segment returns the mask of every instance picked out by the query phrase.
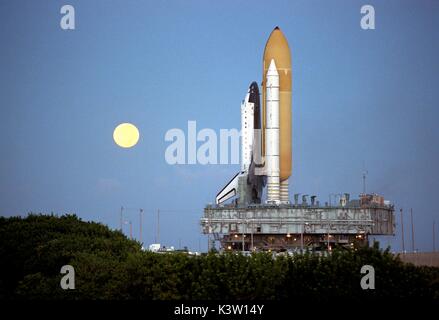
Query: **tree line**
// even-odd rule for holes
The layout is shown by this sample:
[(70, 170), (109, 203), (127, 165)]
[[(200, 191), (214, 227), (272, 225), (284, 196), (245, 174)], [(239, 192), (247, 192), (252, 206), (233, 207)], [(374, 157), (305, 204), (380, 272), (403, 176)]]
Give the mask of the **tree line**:
[[(217, 254), (213, 252), (199, 256), (193, 256), (182, 253), (172, 253), (160, 254), (142, 251), (140, 243), (129, 239), (119, 231), (114, 231), (99, 223), (82, 221), (75, 215), (57, 216), (53, 215), (31, 214), (24, 218), (16, 217), (0, 217), (0, 300), (36, 299), (40, 300), (65, 299), (82, 300), (97, 299), (124, 300), (128, 299), (145, 300), (284, 300), (299, 298), (312, 299), (316, 301), (332, 300), (336, 298), (347, 298), (356, 300), (390, 298), (415, 298), (439, 300), (439, 268), (419, 267), (404, 263), (387, 250), (380, 250), (377, 245), (350, 251), (335, 251), (327, 257), (321, 257), (311, 254), (275, 257), (267, 253), (256, 253), (250, 256), (244, 256), (238, 253)], [(59, 284), (63, 275), (59, 272), (63, 265), (72, 265), (75, 270), (75, 290), (63, 290)], [(375, 270), (375, 290), (363, 290), (359, 284), (363, 275), (360, 271), (363, 265), (371, 265)]]

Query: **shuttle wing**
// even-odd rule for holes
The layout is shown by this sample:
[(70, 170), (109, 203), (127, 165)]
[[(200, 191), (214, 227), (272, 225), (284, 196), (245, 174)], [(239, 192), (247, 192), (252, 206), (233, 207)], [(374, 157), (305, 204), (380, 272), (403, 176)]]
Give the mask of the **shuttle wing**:
[(244, 172), (238, 172), (229, 182), (217, 195), (216, 198), (216, 203), (217, 205), (237, 195), (238, 193), (238, 187), (239, 177), (245, 174)]

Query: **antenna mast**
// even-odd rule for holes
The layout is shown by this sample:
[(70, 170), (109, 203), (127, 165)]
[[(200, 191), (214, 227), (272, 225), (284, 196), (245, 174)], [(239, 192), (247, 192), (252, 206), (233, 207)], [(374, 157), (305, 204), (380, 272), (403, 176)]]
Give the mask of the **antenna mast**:
[(403, 254), (405, 253), (405, 249), (404, 232), (403, 215), (403, 210), (401, 207), (400, 211), (401, 221), (401, 227), (402, 243), (402, 252)]
[(366, 179), (368, 172), (366, 169), (365, 164), (363, 161), (363, 176), (362, 174), (363, 182), (363, 194), (366, 194)]
[(159, 243), (160, 241), (160, 209), (158, 209), (157, 212), (157, 228), (156, 243)]
[(139, 217), (139, 240), (142, 245), (143, 242), (142, 241), (143, 237), (142, 236), (143, 232), (142, 231), (143, 215), (143, 210), (144, 209), (140, 208)]
[(121, 206), (120, 213), (120, 230), (123, 234), (123, 206)]
[(411, 207), (410, 211), (411, 217), (411, 225), (412, 241), (412, 252), (415, 252), (415, 236), (414, 232), (413, 215), (413, 211)]

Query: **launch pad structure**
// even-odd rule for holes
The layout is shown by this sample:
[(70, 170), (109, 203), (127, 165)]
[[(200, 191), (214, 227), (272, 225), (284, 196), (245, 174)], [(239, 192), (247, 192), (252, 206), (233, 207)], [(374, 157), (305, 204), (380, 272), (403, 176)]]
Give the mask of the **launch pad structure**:
[(294, 195), (294, 205), (289, 200), (290, 177), (292, 173), (292, 77), (291, 52), (286, 37), (277, 26), (271, 33), (264, 50), (262, 65), (264, 69), (260, 93), (257, 81), (252, 82), (241, 105), (241, 167), (239, 172), (220, 190), (215, 199), (215, 205), (206, 205), (201, 222), (203, 233), (214, 236), (214, 240), (220, 241), (222, 250), (263, 251), (330, 251), (334, 247), (354, 248), (367, 245), (369, 235), (394, 235), (395, 226), (394, 209), (393, 205), (378, 194), (366, 194), (365, 188), (359, 199), (351, 200), (349, 194), (340, 195), (337, 203), (333, 205), (331, 201), (321, 206), (314, 195), (310, 197), (311, 201), (307, 202), (307, 195), (302, 195), (302, 203), (298, 203), (299, 194)]
[(369, 236), (374, 235), (394, 235), (395, 227), (394, 206), (388, 202), (384, 202), (382, 196), (362, 194), (359, 199), (349, 200), (349, 195), (344, 194), (336, 205), (326, 203), (323, 207), (317, 202), (308, 203), (304, 201), (300, 204), (270, 205), (264, 204), (241, 206), (236, 204), (220, 205), (208, 205), (204, 210), (204, 216), (201, 220), (203, 233), (213, 235), (215, 240), (220, 242), (222, 250), (229, 251), (291, 251), (295, 252), (324, 251), (331, 250), (336, 247), (351, 248), (367, 245)]

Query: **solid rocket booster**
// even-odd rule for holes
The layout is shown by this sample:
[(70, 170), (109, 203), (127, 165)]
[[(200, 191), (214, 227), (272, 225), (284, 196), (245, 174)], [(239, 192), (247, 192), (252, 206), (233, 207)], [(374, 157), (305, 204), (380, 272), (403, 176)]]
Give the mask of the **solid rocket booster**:
[(265, 160), (267, 180), (267, 203), (274, 203), (276, 204), (280, 202), (280, 168), (279, 145), (280, 147), (279, 134), (279, 76), (274, 59), (272, 59), (269, 66), (266, 76), (266, 109), (265, 140), (266, 151)]
[(272, 32), (266, 44), (264, 52), (263, 63), (262, 101), (263, 105), (262, 112), (262, 122), (263, 126), (262, 135), (262, 155), (266, 155), (266, 141), (265, 136), (267, 132), (265, 130), (267, 111), (267, 102), (265, 97), (267, 92), (267, 73), (272, 60), (274, 60), (279, 74), (279, 136), (280, 186), (280, 199), (283, 204), (289, 202), (288, 195), (288, 180), (292, 171), (292, 80), (291, 57), (290, 51), (287, 40), (279, 28), (277, 26)]

